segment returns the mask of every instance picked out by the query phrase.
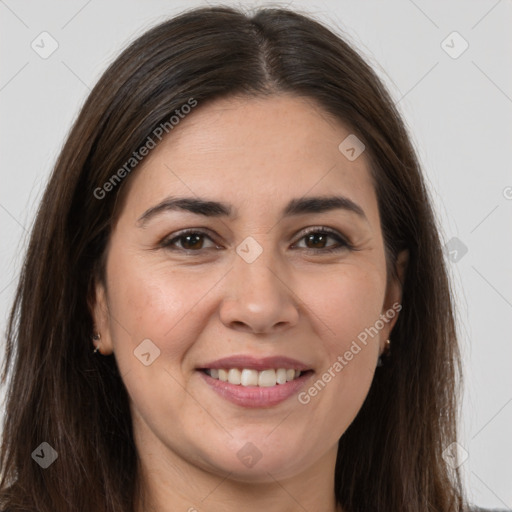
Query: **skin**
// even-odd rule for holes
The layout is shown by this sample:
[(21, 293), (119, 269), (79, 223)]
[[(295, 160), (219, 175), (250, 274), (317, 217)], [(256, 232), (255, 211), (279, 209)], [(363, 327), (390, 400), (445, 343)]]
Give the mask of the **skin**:
[[(385, 255), (377, 202), (365, 154), (350, 162), (337, 147), (352, 132), (342, 124), (328, 117), (313, 101), (285, 94), (264, 98), (228, 98), (195, 108), (144, 160), (130, 178), (127, 193), (110, 239), (107, 257), (106, 287), (98, 281), (93, 316), (101, 337), (100, 352), (114, 354), (130, 398), (136, 447), (140, 458), (140, 480), (147, 502), (137, 504), (137, 511), (292, 511), (336, 511), (333, 485), (337, 443), (362, 406), (375, 372), (378, 358), (398, 316), (388, 322), (308, 404), (300, 404), (296, 395), (273, 407), (252, 410), (227, 402), (208, 387), (196, 368), (218, 358), (242, 353), (258, 356), (286, 355), (305, 362), (316, 372), (302, 390), (306, 390), (351, 347), (351, 343), (402, 298), (400, 280), (387, 282)], [(170, 195), (205, 198), (232, 204), (237, 217), (207, 217), (183, 211), (166, 211), (139, 227), (136, 222), (144, 212)], [(341, 209), (281, 219), (281, 211), (291, 198), (342, 194), (361, 206), (367, 219)], [(306, 227), (331, 227), (358, 250), (343, 249), (329, 254), (321, 251), (338, 245), (338, 239), (329, 237), (316, 242), (303, 234)], [(264, 249), (254, 262), (248, 263), (234, 250), (249, 235)], [(147, 367), (133, 353), (142, 340), (150, 338), (161, 354)], [(171, 239), (185, 227), (206, 231), (206, 236), (187, 242), (183, 237), (174, 242), (174, 250), (158, 246), (163, 238)], [(249, 441), (261, 452), (261, 459), (251, 468), (241, 463), (236, 453)], [(408, 255), (399, 256), (399, 277)]]

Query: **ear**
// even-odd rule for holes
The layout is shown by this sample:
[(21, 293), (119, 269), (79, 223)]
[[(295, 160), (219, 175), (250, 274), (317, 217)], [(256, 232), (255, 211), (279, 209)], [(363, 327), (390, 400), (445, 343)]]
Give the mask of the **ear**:
[(398, 254), (395, 267), (396, 271), (396, 277), (389, 278), (382, 313), (385, 325), (381, 331), (380, 344), (381, 344), (380, 351), (384, 350), (386, 340), (389, 339), (391, 332), (398, 318), (399, 311), (401, 311), (402, 291), (409, 259), (409, 250), (403, 250)]
[(89, 305), (94, 323), (94, 332), (100, 334), (100, 340), (96, 341), (95, 343), (99, 351), (104, 355), (112, 354), (113, 350), (111, 331), (111, 323), (109, 310), (107, 293), (105, 285), (99, 281), (95, 281), (93, 294), (94, 296)]

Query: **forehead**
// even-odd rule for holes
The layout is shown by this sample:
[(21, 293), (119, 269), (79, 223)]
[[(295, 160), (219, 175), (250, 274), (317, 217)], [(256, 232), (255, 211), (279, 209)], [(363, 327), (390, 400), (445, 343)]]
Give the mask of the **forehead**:
[(287, 95), (279, 95), (262, 98), (226, 98), (198, 106), (176, 126), (172, 131), (139, 165), (130, 180), (127, 202), (132, 216), (139, 214), (146, 208), (169, 195), (182, 195), (213, 199), (233, 204), (236, 215), (246, 208), (254, 215), (279, 209), (292, 198), (340, 193), (363, 205), (369, 218), (376, 206), (376, 200), (365, 153), (351, 162), (340, 150), (338, 145), (352, 134), (350, 128), (327, 114), (314, 100)]

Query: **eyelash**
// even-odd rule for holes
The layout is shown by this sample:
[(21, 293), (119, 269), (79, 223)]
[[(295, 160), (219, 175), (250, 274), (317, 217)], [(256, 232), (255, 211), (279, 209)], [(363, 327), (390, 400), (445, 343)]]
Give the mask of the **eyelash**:
[[(335, 231), (329, 228), (321, 226), (319, 227), (308, 228), (302, 235), (299, 241), (311, 234), (323, 234), (336, 239), (340, 246), (332, 248), (322, 249), (300, 248), (302, 249), (311, 252), (327, 254), (338, 252), (346, 249), (351, 250), (355, 250), (354, 246), (338, 233)], [(199, 254), (203, 249), (196, 250), (172, 247), (173, 243), (189, 235), (197, 235), (204, 236), (215, 243), (215, 242), (206, 232), (191, 228), (177, 233), (177, 235), (172, 238), (167, 238), (160, 242), (160, 247), (173, 251), (181, 251), (187, 254), (195, 253)]]

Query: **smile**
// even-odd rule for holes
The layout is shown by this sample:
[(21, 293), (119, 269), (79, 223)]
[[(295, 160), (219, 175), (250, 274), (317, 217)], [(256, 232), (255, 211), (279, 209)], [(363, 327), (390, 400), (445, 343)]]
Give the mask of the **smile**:
[[(286, 377), (290, 376), (291, 380), (287, 380), (283, 383), (283, 369), (270, 369), (259, 371), (251, 369), (239, 369), (233, 368), (228, 370), (222, 369), (204, 369), (197, 372), (203, 379), (205, 383), (220, 397), (238, 406), (249, 408), (269, 408), (278, 404), (297, 394), (314, 373), (310, 370), (285, 370)], [(250, 384), (255, 382), (258, 378), (258, 384)], [(236, 383), (231, 383), (230, 378)], [(221, 377), (227, 379), (221, 381)], [(278, 375), (281, 382), (278, 382)], [(293, 379), (291, 376), (293, 371)]]
[(277, 369), (266, 369), (262, 371), (258, 371), (253, 369), (242, 369), (233, 368), (229, 369), (206, 369), (204, 373), (215, 379), (235, 385), (248, 386), (268, 387), (285, 384), (296, 379), (303, 373), (299, 370), (281, 368)]

